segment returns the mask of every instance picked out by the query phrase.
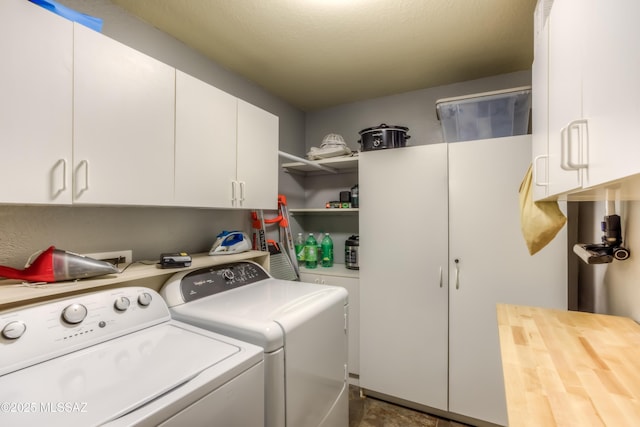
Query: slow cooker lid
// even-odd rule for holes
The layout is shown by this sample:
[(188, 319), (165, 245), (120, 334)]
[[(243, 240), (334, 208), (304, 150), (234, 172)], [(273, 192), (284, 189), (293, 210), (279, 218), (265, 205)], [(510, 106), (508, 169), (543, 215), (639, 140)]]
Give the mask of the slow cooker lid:
[(360, 131), (359, 134), (362, 135), (370, 132), (384, 130), (393, 130), (406, 132), (410, 129), (408, 127), (398, 126), (389, 126), (385, 124), (381, 124), (380, 126), (367, 128)]

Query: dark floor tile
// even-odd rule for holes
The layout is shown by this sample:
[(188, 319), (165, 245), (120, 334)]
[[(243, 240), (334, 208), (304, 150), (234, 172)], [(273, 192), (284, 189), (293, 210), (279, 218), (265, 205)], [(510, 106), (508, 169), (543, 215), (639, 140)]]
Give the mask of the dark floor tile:
[(465, 427), (467, 425), (443, 419), (418, 411), (396, 405), (380, 400), (368, 397), (361, 397), (358, 387), (350, 386), (349, 395), (349, 427)]

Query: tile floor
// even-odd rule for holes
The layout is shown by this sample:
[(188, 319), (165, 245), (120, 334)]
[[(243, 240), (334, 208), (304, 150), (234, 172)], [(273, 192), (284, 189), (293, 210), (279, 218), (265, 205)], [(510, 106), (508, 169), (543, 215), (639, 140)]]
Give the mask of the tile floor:
[(349, 427), (465, 427), (468, 425), (440, 418), (417, 411), (369, 397), (361, 398), (358, 387), (350, 386), (349, 419)]

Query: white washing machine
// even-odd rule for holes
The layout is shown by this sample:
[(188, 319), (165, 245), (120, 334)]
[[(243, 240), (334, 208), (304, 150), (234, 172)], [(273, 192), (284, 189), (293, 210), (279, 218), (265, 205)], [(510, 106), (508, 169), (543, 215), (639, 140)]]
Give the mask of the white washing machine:
[(129, 287), (84, 294), (0, 313), (0, 425), (7, 426), (159, 426), (264, 426), (264, 373), (263, 350), (259, 347), (172, 320), (164, 300), (153, 290), (141, 287)]
[(270, 277), (262, 267), (252, 262), (245, 261), (180, 273), (173, 276), (160, 291), (168, 303), (173, 318), (260, 346), (264, 349), (265, 367), (265, 419), (267, 427), (348, 427), (347, 333), (348, 295), (344, 288), (283, 280)]

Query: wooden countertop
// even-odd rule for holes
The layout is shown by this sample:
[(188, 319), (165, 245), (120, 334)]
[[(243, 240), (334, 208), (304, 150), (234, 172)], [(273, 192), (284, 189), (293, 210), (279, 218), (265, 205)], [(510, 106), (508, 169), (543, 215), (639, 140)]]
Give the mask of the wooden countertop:
[(635, 426), (640, 426), (640, 326), (630, 318), (532, 307), (499, 304), (497, 308), (498, 322), (509, 422), (510, 427), (529, 426)]

